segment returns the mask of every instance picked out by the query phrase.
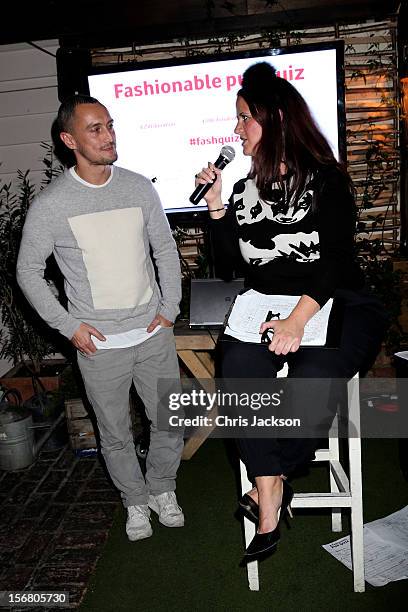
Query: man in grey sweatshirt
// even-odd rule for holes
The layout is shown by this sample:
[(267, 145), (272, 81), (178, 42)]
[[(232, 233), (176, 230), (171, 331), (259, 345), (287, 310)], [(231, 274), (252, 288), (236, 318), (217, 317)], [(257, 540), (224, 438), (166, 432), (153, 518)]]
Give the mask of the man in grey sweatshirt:
[[(177, 315), (181, 292), (180, 266), (176, 247), (158, 196), (149, 179), (111, 164), (117, 160), (115, 133), (109, 111), (95, 99), (87, 96), (73, 96), (62, 104), (58, 113), (58, 126), (62, 142), (74, 153), (76, 165), (63, 173), (35, 198), (27, 213), (17, 266), (18, 281), (29, 302), (47, 323), (69, 339), (78, 350), (78, 361), (88, 397), (97, 417), (103, 455), (112, 480), (119, 490), (127, 513), (126, 533), (131, 541), (151, 536), (150, 509), (158, 513), (160, 522), (169, 527), (183, 526), (184, 517), (175, 495), (175, 480), (184, 441), (180, 434), (158, 430), (158, 384), (161, 379), (179, 379), (179, 371), (172, 326)], [(151, 423), (150, 445), (144, 478), (135, 452), (129, 413), (129, 389), (133, 380)], [(68, 311), (63, 307), (53, 294), (44, 278), (45, 262), (52, 252), (64, 277)], [(158, 275), (157, 283), (150, 252), (154, 258)]]

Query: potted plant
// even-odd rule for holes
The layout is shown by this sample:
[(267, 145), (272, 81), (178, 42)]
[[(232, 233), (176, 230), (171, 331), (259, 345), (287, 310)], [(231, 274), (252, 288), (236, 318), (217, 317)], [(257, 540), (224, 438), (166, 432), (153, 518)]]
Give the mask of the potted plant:
[[(25, 400), (34, 393), (32, 382), (33, 376), (45, 389), (52, 390), (59, 386), (58, 376), (66, 360), (45, 360), (46, 357), (62, 350), (62, 339), (45, 324), (27, 302), (16, 281), (16, 265), (23, 226), (28, 209), (36, 193), (36, 189), (29, 179), (29, 171), (23, 172), (18, 170), (16, 182), (0, 185), (0, 259), (2, 263), (0, 270), (0, 318), (2, 326), (0, 330), (0, 357), (11, 360), (14, 366), (0, 381), (6, 388), (17, 387)], [(61, 166), (54, 168), (54, 157), (52, 145), (42, 144), (46, 151), (43, 159), (44, 175), (40, 190), (51, 181), (53, 177), (61, 171)], [(51, 261), (46, 271), (46, 281), (57, 287), (54, 281), (56, 267)], [(24, 380), (18, 381), (19, 376)]]

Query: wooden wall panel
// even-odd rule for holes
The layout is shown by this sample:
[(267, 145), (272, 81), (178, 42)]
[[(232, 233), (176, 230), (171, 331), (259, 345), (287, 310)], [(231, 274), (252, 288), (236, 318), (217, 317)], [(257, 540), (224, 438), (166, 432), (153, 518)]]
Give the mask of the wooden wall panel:
[(30, 173), (38, 171), (41, 172), (44, 167), (41, 160), (43, 159), (45, 152), (38, 142), (32, 143), (15, 144), (11, 147), (8, 147), (7, 156), (4, 157), (1, 167), (1, 178), (4, 182), (4, 177), (9, 174), (11, 175), (15, 175), (17, 169), (21, 169), (23, 171), (30, 170)]
[(41, 114), (48, 113), (52, 113), (55, 117), (55, 98), (53, 94), (55, 94), (55, 84), (54, 87), (41, 87), (35, 86), (23, 89), (17, 89), (0, 92), (1, 98), (1, 113), (2, 117), (18, 117), (37, 114), (40, 110)]
[(42, 166), (40, 162), (43, 154), (40, 142), (51, 142), (50, 130), (59, 105), (57, 94), (57, 75), (55, 55), (58, 45), (58, 41), (41, 41), (37, 44), (45, 50), (42, 51), (24, 43), (15, 45), (0, 46), (0, 180), (6, 182), (15, 179), (17, 171), (31, 169), (31, 178), (34, 183), (39, 184), (42, 178)]
[[(56, 67), (55, 57), (32, 47), (25, 43), (13, 45), (0, 46), (0, 185), (14, 181), (18, 169), (24, 170), (31, 169), (30, 176), (33, 183), (39, 185), (44, 177), (40, 160), (44, 152), (40, 145), (41, 141), (50, 141), (50, 128), (58, 107)], [(59, 42), (55, 41), (41, 41), (37, 43), (50, 53), (55, 54)], [(10, 362), (0, 359), (0, 375), (10, 368)]]
[[(34, 48), (27, 44), (0, 46), (0, 80), (13, 82), (17, 79), (22, 79), (33, 82), (33, 79), (45, 77), (45, 76), (52, 77), (56, 75), (56, 69), (55, 58), (51, 55)], [(40, 41), (35, 44), (54, 54), (58, 46), (58, 41)]]

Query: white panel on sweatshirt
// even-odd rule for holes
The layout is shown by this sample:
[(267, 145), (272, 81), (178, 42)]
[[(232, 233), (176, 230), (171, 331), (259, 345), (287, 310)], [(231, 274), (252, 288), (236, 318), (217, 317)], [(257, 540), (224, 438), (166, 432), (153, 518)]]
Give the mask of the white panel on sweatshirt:
[(125, 208), (88, 214), (70, 218), (69, 223), (79, 246), (83, 253), (84, 263), (87, 271), (95, 309), (129, 309), (148, 303), (153, 294), (146, 266), (146, 256), (143, 237), (143, 230), (144, 222), (141, 208)]

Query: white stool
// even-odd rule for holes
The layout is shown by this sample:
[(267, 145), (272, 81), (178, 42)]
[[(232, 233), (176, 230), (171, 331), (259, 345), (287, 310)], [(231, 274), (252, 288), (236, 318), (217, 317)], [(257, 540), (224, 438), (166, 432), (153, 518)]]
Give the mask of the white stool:
[[(316, 450), (316, 461), (329, 461), (330, 477), (330, 492), (324, 493), (295, 493), (291, 504), (292, 508), (332, 508), (332, 531), (341, 531), (342, 527), (341, 508), (351, 508), (351, 545), (354, 588), (355, 592), (365, 592), (364, 565), (362, 490), (360, 425), (359, 377), (357, 373), (347, 386), (349, 435), (348, 443), (350, 476), (349, 481), (339, 459), (338, 416), (336, 415), (329, 433), (329, 448)], [(248, 580), (250, 590), (259, 590), (258, 561), (250, 561), (247, 565)], [(244, 516), (244, 523), (245, 543), (247, 547), (255, 535), (255, 524)], [(241, 485), (242, 495), (252, 488), (252, 484), (248, 479), (245, 466), (240, 460)], [(287, 375), (287, 365), (278, 373), (278, 377), (283, 377)]]

